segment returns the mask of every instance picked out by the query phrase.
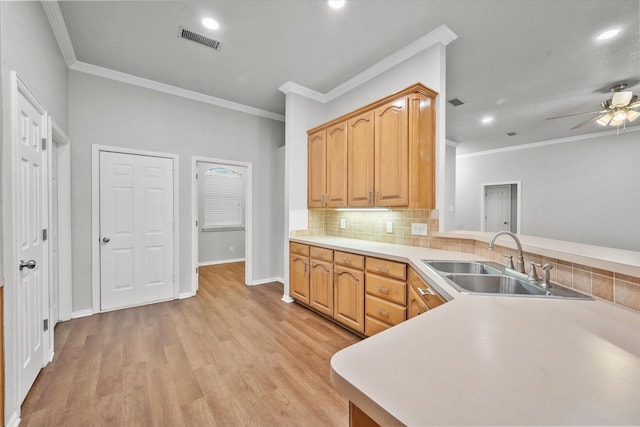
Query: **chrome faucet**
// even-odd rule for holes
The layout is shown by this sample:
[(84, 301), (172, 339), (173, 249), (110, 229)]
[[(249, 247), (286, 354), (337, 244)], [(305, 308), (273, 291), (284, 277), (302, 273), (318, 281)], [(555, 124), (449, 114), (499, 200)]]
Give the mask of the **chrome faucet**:
[(525, 273), (524, 269), (523, 252), (521, 244), (518, 238), (515, 234), (508, 231), (500, 231), (494, 234), (489, 243), (489, 250), (493, 250), (495, 242), (498, 237), (502, 235), (507, 235), (511, 236), (514, 240), (516, 244), (518, 251), (516, 266), (516, 270), (520, 273)]

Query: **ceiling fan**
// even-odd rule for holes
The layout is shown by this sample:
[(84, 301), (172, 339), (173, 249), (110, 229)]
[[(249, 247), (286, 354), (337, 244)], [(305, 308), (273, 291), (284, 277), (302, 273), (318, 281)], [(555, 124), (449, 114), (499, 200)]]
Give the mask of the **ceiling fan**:
[(547, 118), (549, 120), (587, 114), (598, 114), (598, 115), (579, 124), (571, 128), (573, 130), (594, 122), (604, 126), (619, 126), (624, 124), (626, 120), (632, 122), (640, 116), (640, 112), (634, 110), (640, 108), (640, 102), (636, 102), (638, 97), (631, 91), (625, 91), (627, 84), (623, 83), (611, 87), (610, 91), (614, 93), (610, 99), (606, 100), (601, 103), (602, 109), (603, 110), (571, 114)]

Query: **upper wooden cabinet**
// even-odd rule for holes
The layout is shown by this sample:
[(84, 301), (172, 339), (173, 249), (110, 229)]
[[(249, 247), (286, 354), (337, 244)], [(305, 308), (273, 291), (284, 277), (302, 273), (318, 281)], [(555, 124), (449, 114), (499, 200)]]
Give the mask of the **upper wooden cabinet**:
[(309, 207), (403, 207), (430, 209), (435, 207), (435, 116), (434, 101), (437, 94), (419, 83), (404, 90), (308, 131), (309, 145), (309, 184), (308, 193)]
[(407, 97), (387, 103), (375, 110), (375, 132), (374, 136), (375, 158), (374, 166), (375, 184), (375, 205), (380, 206), (409, 206), (409, 137), (408, 121), (409, 115)]
[(353, 207), (369, 207), (374, 205), (373, 195), (374, 187), (374, 111), (368, 111), (353, 118), (348, 121), (348, 134), (347, 138), (348, 148), (347, 160), (348, 164), (347, 182), (348, 188), (348, 206)]
[(308, 136), (308, 207), (347, 207), (347, 123), (343, 122), (314, 133)]

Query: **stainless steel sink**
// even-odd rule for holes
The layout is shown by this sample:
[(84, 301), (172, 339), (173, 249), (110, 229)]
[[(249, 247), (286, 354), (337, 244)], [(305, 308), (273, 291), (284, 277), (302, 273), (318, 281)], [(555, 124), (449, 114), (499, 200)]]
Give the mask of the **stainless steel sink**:
[(496, 263), (483, 263), (472, 261), (422, 261), (426, 264), (431, 266), (440, 272), (446, 273), (469, 274), (502, 274), (502, 267)]
[(506, 274), (506, 268), (495, 262), (466, 261), (456, 260), (420, 260), (427, 266), (445, 278), (451, 285), (462, 293), (473, 294), (558, 298), (583, 299), (593, 300), (592, 297), (554, 283), (548, 288), (543, 288), (536, 282), (527, 280), (525, 275), (521, 278), (512, 274)]
[(502, 275), (479, 275), (451, 274), (445, 276), (459, 287), (469, 292), (488, 294), (536, 295), (542, 296), (551, 294), (542, 288), (539, 288), (519, 279)]

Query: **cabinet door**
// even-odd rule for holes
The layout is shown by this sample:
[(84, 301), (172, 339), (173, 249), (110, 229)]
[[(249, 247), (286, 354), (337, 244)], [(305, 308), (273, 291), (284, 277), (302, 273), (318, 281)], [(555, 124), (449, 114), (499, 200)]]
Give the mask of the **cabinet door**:
[(308, 139), (308, 208), (325, 207), (326, 187), (326, 132), (323, 130), (310, 135)]
[(327, 161), (326, 166), (326, 190), (327, 194), (326, 199), (326, 207), (347, 207), (347, 123), (344, 122), (327, 129), (326, 134), (326, 157)]
[(364, 272), (359, 270), (339, 266), (335, 266), (334, 293), (334, 318), (345, 325), (356, 331), (364, 333)]
[(410, 319), (414, 317), (427, 311), (428, 307), (427, 306), (422, 299), (414, 289), (413, 287), (409, 287), (408, 293), (407, 314), (407, 318)]
[(373, 206), (374, 176), (374, 111), (369, 111), (349, 120), (348, 127), (348, 205), (352, 207), (362, 207)]
[(409, 170), (408, 109), (407, 97), (385, 104), (375, 110), (375, 133), (374, 137), (375, 161), (375, 169), (374, 174), (376, 199), (374, 203), (378, 206), (408, 206), (409, 202), (408, 188), (409, 184)]
[(333, 264), (328, 262), (320, 261), (312, 259), (310, 269), (310, 306), (320, 312), (332, 318), (333, 314), (334, 295), (333, 288)]
[(308, 268), (309, 258), (293, 254), (290, 254), (290, 270), (289, 274), (290, 292), (290, 296), (303, 303), (309, 305), (309, 272)]

